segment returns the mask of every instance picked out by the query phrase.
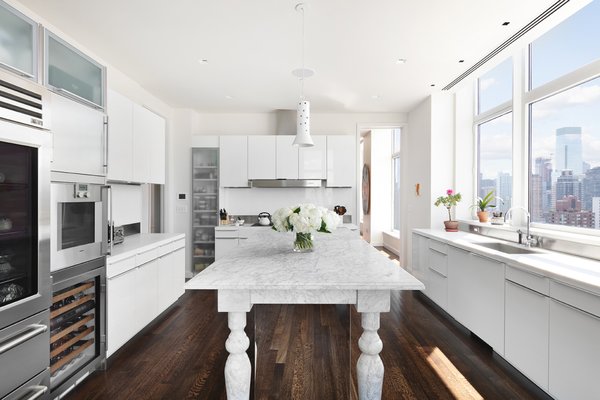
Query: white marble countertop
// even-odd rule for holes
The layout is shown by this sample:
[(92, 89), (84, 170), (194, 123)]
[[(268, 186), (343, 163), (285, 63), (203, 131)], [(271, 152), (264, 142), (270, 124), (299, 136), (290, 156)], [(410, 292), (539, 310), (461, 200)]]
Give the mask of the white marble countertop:
[(315, 233), (315, 251), (308, 253), (296, 253), (292, 252), (294, 234), (277, 232), (270, 229), (259, 229), (256, 234), (250, 235), (249, 239), (187, 282), (186, 289), (251, 289), (262, 290), (266, 289), (287, 290), (295, 289), (310, 290), (346, 289), (359, 290), (420, 290), (424, 288), (421, 282), (387, 258), (349, 229), (338, 229), (331, 234)]
[(442, 230), (430, 229), (415, 229), (414, 232), (452, 245), (463, 249), (481, 254), (518, 268), (551, 278), (557, 281), (600, 295), (600, 261), (570, 255), (558, 252), (534, 248), (534, 253), (528, 254), (508, 254), (481, 246), (477, 246), (478, 243), (500, 242), (515, 245), (514, 243), (480, 235), (463, 232), (446, 232)]
[(184, 233), (151, 233), (149, 234), (138, 234), (125, 237), (124, 242), (113, 246), (112, 254), (107, 257), (107, 263), (113, 263), (134, 255), (177, 240), (186, 238)]

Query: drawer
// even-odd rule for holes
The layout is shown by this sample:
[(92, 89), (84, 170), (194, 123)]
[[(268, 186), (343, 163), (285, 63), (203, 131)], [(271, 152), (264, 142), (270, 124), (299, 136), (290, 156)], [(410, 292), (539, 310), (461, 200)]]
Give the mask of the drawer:
[(532, 290), (545, 295), (549, 295), (550, 285), (550, 280), (546, 277), (528, 272), (518, 268), (508, 265), (506, 267), (506, 279)]
[(20, 400), (29, 399), (44, 400), (50, 398), (50, 369), (48, 368), (43, 372), (37, 375), (22, 385), (7, 396), (2, 398), (4, 400)]
[(145, 252), (136, 254), (135, 259), (135, 265), (138, 266), (144, 264), (157, 258), (158, 258), (158, 250), (159, 249), (155, 248)]
[(106, 272), (108, 278), (116, 276), (136, 267), (136, 256), (132, 256), (126, 259), (113, 263), (107, 265), (107, 274)]
[(600, 296), (598, 296), (580, 289), (576, 288), (551, 280), (550, 283), (550, 297), (591, 314), (600, 317)]
[(181, 238), (183, 239), (179, 239), (174, 242), (172, 242), (172, 251), (175, 251), (182, 248), (185, 248), (186, 242), (185, 238)]
[(46, 370), (49, 366), (50, 340), (49, 317), (49, 310), (42, 312), (1, 330), (0, 331), (0, 396), (10, 393), (21, 386), (26, 381)]
[(169, 243), (162, 245), (157, 248), (157, 256), (160, 257), (161, 257), (172, 252), (173, 250), (173, 245), (172, 243)]
[(238, 238), (239, 234), (238, 230), (236, 229), (234, 230), (215, 230), (215, 238), (219, 239), (220, 238)]
[(447, 278), (447, 255), (431, 248), (430, 247), (429, 254), (429, 268), (435, 271), (441, 275)]
[(430, 239), (429, 242), (429, 248), (443, 254), (447, 254), (447, 251), (448, 245), (445, 243)]

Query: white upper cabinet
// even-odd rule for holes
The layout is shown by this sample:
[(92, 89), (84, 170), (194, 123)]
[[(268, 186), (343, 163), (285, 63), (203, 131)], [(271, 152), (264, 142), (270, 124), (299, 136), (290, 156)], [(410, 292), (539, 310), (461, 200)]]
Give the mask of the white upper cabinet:
[(219, 157), (220, 165), (220, 187), (248, 187), (248, 136), (230, 135), (220, 137), (220, 153)]
[(109, 90), (107, 102), (109, 144), (108, 157), (108, 172), (107, 177), (110, 180), (125, 181), (129, 182), (133, 180), (133, 162), (132, 158), (133, 150), (133, 102), (127, 98), (114, 91)]
[(106, 69), (101, 65), (49, 31), (45, 28), (45, 63), (44, 68), (45, 72), (44, 83), (48, 88), (74, 100), (95, 108), (105, 109)]
[(145, 183), (152, 183), (163, 184), (165, 180), (165, 120), (158, 115), (138, 104), (134, 104), (133, 109), (133, 181)]
[(331, 135), (327, 137), (327, 164), (326, 187), (353, 187), (356, 183), (356, 140), (354, 136), (348, 135)]
[(108, 180), (117, 181), (165, 184), (166, 155), (165, 147), (166, 143), (166, 123), (165, 119), (149, 110), (114, 91), (109, 91), (107, 108), (109, 129), (108, 152)]
[(248, 179), (276, 179), (276, 136), (272, 135), (257, 135), (255, 136), (248, 136)]
[(305, 147), (299, 148), (299, 179), (326, 179), (326, 149), (327, 143), (326, 136), (312, 136), (315, 145), (311, 147)]
[(38, 24), (4, 2), (0, 2), (0, 46), (2, 50), (0, 53), (0, 66), (20, 76), (37, 81), (38, 57)]
[(51, 166), (52, 171), (102, 176), (106, 175), (107, 153), (107, 137), (105, 123), (105, 115), (100, 111), (69, 100), (52, 92), (51, 96), (52, 112), (53, 158)]
[(276, 165), (277, 163), (276, 172), (276, 179), (298, 179), (299, 152), (298, 147), (293, 145), (293, 142), (296, 136), (288, 135), (276, 136), (276, 150), (277, 156)]

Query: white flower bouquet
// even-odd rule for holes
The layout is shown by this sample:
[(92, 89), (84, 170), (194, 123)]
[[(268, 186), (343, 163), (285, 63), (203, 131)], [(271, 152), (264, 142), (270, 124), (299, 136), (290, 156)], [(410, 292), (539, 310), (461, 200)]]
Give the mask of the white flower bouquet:
[(290, 208), (286, 207), (278, 209), (272, 216), (273, 225), (273, 229), (280, 232), (294, 231), (296, 234), (296, 239), (294, 243), (294, 250), (299, 251), (310, 251), (313, 247), (312, 232), (316, 231), (321, 232), (330, 233), (337, 228), (341, 221), (340, 216), (333, 212), (323, 207), (318, 207), (313, 204), (301, 204)]

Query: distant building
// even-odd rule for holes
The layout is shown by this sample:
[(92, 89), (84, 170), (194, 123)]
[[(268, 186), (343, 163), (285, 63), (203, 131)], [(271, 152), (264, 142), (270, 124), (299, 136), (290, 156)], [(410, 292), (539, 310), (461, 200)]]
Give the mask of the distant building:
[(504, 213), (511, 207), (512, 201), (512, 176), (510, 173), (500, 172), (499, 171), (498, 175), (496, 191), (496, 196), (500, 197), (504, 201), (497, 204), (496, 211), (501, 211)]
[(531, 185), (532, 196), (531, 201), (531, 215), (532, 221), (539, 222), (544, 222), (544, 212), (550, 211), (553, 205), (552, 198), (552, 162), (551, 158), (539, 157), (535, 159)]
[(487, 193), (492, 190), (496, 191), (496, 179), (484, 179), (480, 178), (479, 189), (478, 197), (484, 198)]
[(582, 208), (586, 210), (592, 210), (592, 202), (594, 197), (600, 197), (600, 167), (596, 167), (588, 170), (585, 174), (585, 176), (582, 181), (582, 192), (583, 190), (582, 201), (583, 203)]
[(591, 211), (557, 211), (559, 210), (546, 213), (545, 218), (547, 223), (553, 224), (570, 226), (588, 228), (594, 228), (594, 213)]
[(558, 174), (565, 170), (569, 170), (573, 172), (574, 175), (581, 175), (583, 172), (582, 147), (582, 136), (581, 127), (563, 127), (556, 130), (556, 134), (555, 169)]
[(582, 187), (581, 183), (578, 178), (574, 176), (573, 171), (569, 170), (563, 170), (560, 175), (557, 179), (555, 187), (556, 193), (556, 205), (559, 201), (568, 196), (574, 196), (578, 199), (582, 199)]
[(600, 229), (600, 197), (594, 197), (592, 200), (592, 212), (594, 216), (594, 228), (596, 229)]

